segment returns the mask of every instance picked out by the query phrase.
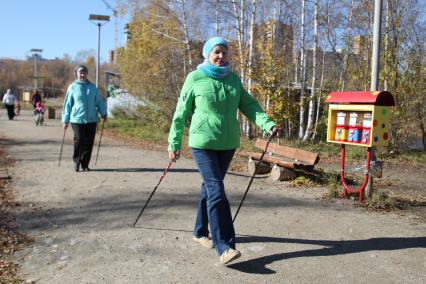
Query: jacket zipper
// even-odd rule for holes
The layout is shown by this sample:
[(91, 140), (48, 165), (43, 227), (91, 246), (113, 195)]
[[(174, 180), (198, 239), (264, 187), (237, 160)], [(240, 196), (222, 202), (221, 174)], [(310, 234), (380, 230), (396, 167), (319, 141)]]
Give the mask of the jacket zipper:
[(86, 123), (89, 123), (89, 119), (87, 118), (89, 117), (88, 110), (89, 112), (88, 107), (88, 91), (86, 87), (86, 83), (84, 86), (85, 93), (84, 91), (85, 95), (85, 107), (86, 119)]

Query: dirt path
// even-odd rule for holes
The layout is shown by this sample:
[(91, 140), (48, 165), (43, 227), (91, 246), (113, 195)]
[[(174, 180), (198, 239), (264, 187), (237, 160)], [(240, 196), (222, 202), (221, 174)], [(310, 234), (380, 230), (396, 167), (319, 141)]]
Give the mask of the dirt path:
[[(16, 162), (13, 174), (17, 199), (22, 205), (16, 216), (19, 229), (34, 236), (35, 242), (25, 250), (15, 254), (18, 262), (22, 265), (22, 279), (42, 283), (426, 283), (426, 224), (416, 222), (410, 215), (374, 214), (341, 202), (326, 204), (318, 199), (323, 189), (300, 190), (288, 187), (285, 183), (275, 183), (265, 179), (256, 179), (236, 222), (237, 244), (243, 256), (229, 267), (222, 266), (214, 250), (204, 249), (190, 239), (193, 226), (200, 179), (192, 160), (182, 159), (167, 174), (141, 219), (136, 229), (129, 226), (134, 220), (168, 163), (165, 153), (139, 150), (119, 142), (104, 137), (97, 166), (92, 165), (93, 171), (76, 173), (71, 169), (72, 131), (68, 130), (61, 167), (57, 167), (62, 131), (58, 120), (48, 120), (46, 126), (36, 127), (28, 111), (14, 121), (6, 121), (4, 115), (0, 116), (0, 134), (13, 139), (7, 149)], [(229, 199), (234, 213), (248, 182), (247, 176), (229, 173), (225, 181)]]

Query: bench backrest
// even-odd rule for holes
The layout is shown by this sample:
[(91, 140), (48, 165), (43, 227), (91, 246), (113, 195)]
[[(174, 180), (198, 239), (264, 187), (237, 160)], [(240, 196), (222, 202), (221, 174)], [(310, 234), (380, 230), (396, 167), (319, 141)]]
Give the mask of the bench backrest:
[[(319, 162), (319, 154), (295, 148), (270, 143), (268, 147), (268, 151), (278, 155), (295, 160), (307, 165), (314, 165)], [(257, 139), (255, 145), (257, 147), (261, 149), (265, 148), (267, 142), (261, 139)]]

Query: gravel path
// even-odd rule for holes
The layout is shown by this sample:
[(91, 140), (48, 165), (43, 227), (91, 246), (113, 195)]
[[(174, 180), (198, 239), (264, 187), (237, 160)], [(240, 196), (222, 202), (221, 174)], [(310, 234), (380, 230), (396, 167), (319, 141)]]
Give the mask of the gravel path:
[[(16, 253), (17, 262), (22, 265), (22, 279), (40, 283), (426, 283), (426, 224), (417, 222), (412, 216), (368, 213), (362, 208), (357, 208), (344, 201), (325, 203), (318, 198), (324, 189), (316, 188), (307, 190), (291, 188), (284, 182), (277, 183), (264, 178), (256, 178), (236, 221), (237, 247), (242, 253), (242, 257), (227, 267), (221, 265), (214, 250), (204, 248), (191, 240), (191, 232), (195, 217), (200, 178), (192, 160), (182, 158), (167, 174), (135, 228), (130, 227), (168, 163), (166, 153), (140, 150), (104, 136), (97, 166), (91, 163), (92, 171), (75, 173), (71, 159), (72, 145), (72, 130), (67, 131), (61, 166), (57, 167), (62, 133), (59, 120), (47, 120), (47, 126), (36, 127), (30, 112), (25, 112), (14, 121), (7, 121), (3, 110), (0, 119), (0, 134), (11, 139), (7, 149), (16, 162), (12, 173), (18, 201), (21, 205), (17, 215), (19, 230), (32, 234), (35, 240), (26, 250)], [(249, 180), (246, 175), (232, 173), (227, 176), (225, 183), (232, 210), (235, 212)], [(97, 152), (94, 148), (93, 162)]]

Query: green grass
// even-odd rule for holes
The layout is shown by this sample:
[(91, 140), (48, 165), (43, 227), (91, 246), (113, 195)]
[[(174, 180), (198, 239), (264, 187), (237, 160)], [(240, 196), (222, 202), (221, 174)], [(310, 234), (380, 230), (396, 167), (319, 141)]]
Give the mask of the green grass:
[(147, 124), (142, 124), (136, 120), (114, 119), (110, 119), (107, 124), (107, 128), (114, 131), (123, 136), (127, 136), (127, 137), (139, 139), (143, 141), (153, 142), (160, 144), (166, 144), (167, 142), (168, 133), (165, 133), (160, 129), (153, 125)]
[[(166, 145), (168, 133), (161, 129), (150, 123), (143, 124), (137, 120), (123, 119), (108, 119), (107, 128), (113, 130), (121, 135), (146, 141)], [(281, 139), (279, 144), (319, 153), (323, 157), (327, 157), (339, 159), (341, 151), (341, 144), (331, 143), (323, 141), (313, 143), (309, 143), (292, 140), (288, 140)], [(387, 147), (378, 147), (377, 152), (379, 159), (393, 161), (396, 163), (415, 164), (422, 165), (426, 164), (426, 152), (418, 151), (408, 151), (400, 153), (390, 153)], [(360, 146), (346, 145), (346, 161), (364, 161), (367, 154), (367, 147)], [(239, 151), (250, 152), (258, 152), (261, 150), (254, 146), (256, 139), (249, 139), (242, 136)], [(182, 146), (186, 146), (186, 142), (188, 138), (186, 132), (183, 138)], [(271, 143), (277, 143), (276, 138)]]
[(389, 161), (391, 162), (407, 164), (408, 163), (412, 165), (417, 165), (421, 166), (426, 164), (426, 151), (410, 150), (400, 153), (386, 153), (383, 155), (384, 159)]
[(255, 147), (255, 139), (250, 139), (243, 137), (241, 137), (240, 142), (240, 146), (239, 151), (248, 152), (259, 152), (260, 150), (259, 148)]

